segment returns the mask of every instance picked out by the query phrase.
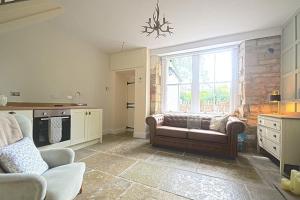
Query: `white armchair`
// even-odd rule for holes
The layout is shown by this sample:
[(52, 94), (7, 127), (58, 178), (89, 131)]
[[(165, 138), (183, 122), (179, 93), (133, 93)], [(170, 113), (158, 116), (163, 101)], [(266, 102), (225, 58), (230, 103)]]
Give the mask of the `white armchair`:
[[(80, 193), (85, 169), (85, 164), (80, 162), (74, 163), (75, 152), (71, 149), (66, 148), (64, 149), (56, 149), (40, 151), (41, 155), (46, 163), (48, 164), (49, 168), (45, 173), (39, 176), (39, 175), (5, 173), (0, 171), (0, 199), (7, 200), (44, 200), (42, 199), (51, 200), (70, 200), (75, 198)], [(31, 121), (24, 116), (16, 115), (16, 118), (20, 126), (23, 136), (32, 138), (32, 132)]]

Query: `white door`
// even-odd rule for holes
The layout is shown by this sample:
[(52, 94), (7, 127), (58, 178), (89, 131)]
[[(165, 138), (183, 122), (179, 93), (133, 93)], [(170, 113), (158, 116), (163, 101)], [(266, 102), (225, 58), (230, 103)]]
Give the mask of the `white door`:
[(88, 113), (86, 123), (86, 128), (87, 138), (90, 142), (90, 140), (100, 139), (101, 141), (102, 135), (102, 110), (100, 109), (91, 109), (87, 110)]
[(80, 143), (85, 142), (86, 138), (85, 133), (85, 126), (86, 114), (86, 110), (82, 109), (78, 109), (74, 110), (71, 110), (71, 145), (79, 144)]
[(134, 128), (134, 120), (135, 104), (135, 86), (134, 82), (132, 82), (127, 85), (127, 127)]

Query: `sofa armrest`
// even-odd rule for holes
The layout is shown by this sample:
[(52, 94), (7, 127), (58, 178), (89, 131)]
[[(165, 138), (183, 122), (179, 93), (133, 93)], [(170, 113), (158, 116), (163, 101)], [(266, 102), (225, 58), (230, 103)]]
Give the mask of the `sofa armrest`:
[(37, 175), (25, 174), (0, 174), (0, 199), (10, 200), (21, 199), (43, 200), (46, 196), (47, 184), (46, 180), (41, 176)]
[(61, 149), (60, 149), (40, 150), (41, 155), (44, 160), (48, 165), (51, 168), (63, 165), (74, 163), (75, 153), (72, 149), (68, 148), (63, 148)]
[(152, 143), (152, 140), (156, 133), (156, 130), (157, 126), (161, 126), (163, 123), (164, 119), (164, 115), (162, 114), (154, 114), (156, 115), (152, 115), (146, 118), (146, 122), (149, 127), (150, 133), (150, 143)]
[(232, 158), (235, 158), (237, 155), (237, 140), (238, 134), (244, 132), (246, 127), (245, 123), (240, 120), (236, 117), (229, 117), (228, 121), (226, 125), (226, 132), (229, 138), (229, 145), (231, 146), (230, 150), (230, 154)]

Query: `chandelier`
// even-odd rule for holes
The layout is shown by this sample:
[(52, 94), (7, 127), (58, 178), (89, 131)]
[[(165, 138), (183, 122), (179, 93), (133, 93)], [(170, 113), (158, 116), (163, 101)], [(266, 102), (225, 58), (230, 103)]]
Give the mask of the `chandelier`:
[(165, 17), (164, 16), (161, 23), (160, 14), (159, 1), (157, 0), (156, 6), (152, 18), (149, 18), (149, 19), (145, 26), (141, 26), (145, 29), (141, 32), (147, 34), (147, 36), (150, 36), (151, 34), (156, 32), (156, 38), (158, 38), (161, 36), (162, 36), (166, 37), (166, 33), (169, 33), (169, 35), (173, 34), (173, 32), (171, 30), (175, 29), (171, 27), (170, 26), (171, 23), (167, 21)]

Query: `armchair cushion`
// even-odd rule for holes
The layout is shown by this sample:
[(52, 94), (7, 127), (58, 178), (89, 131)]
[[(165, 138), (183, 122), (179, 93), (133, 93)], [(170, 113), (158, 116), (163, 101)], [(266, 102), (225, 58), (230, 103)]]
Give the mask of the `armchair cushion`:
[(75, 198), (79, 192), (80, 190), (83, 179), (83, 177), (85, 170), (85, 164), (83, 163), (73, 163), (71, 164), (65, 165), (53, 168), (45, 172), (42, 176), (46, 179), (48, 188), (47, 186), (46, 200), (70, 200)]
[(35, 174), (39, 175), (43, 173), (48, 169), (48, 165), (47, 164), (42, 158), (38, 150), (34, 145), (32, 140), (26, 137), (21, 140), (13, 144), (0, 148), (0, 163), (3, 168), (6, 172), (13, 173), (22, 173)]

